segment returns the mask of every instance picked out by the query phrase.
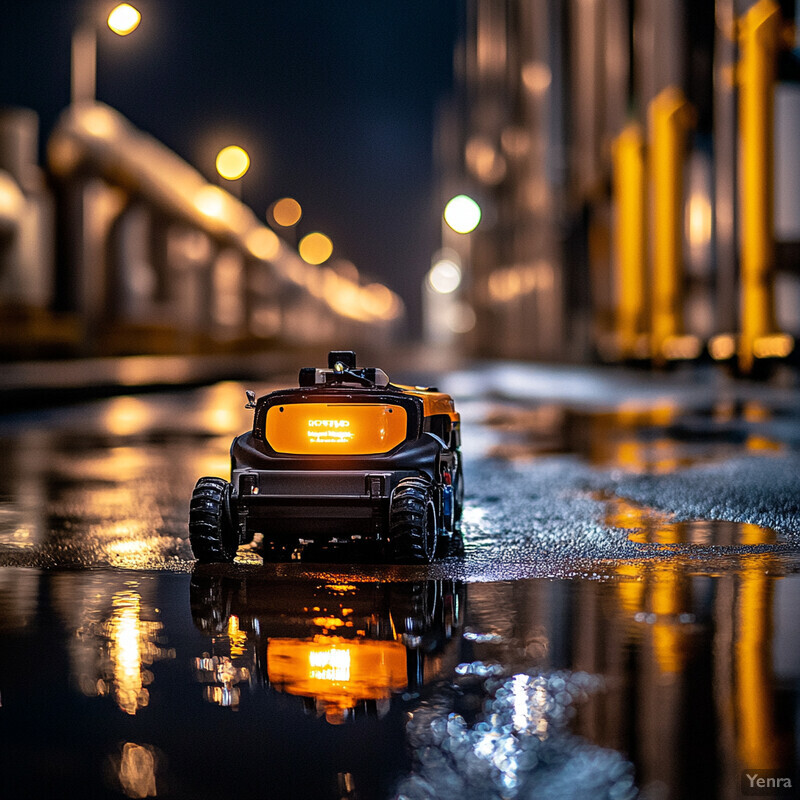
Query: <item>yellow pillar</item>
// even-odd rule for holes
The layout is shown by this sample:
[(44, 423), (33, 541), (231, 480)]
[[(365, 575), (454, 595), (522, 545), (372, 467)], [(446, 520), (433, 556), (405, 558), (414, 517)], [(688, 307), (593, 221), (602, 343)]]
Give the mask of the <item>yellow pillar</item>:
[(649, 116), (650, 148), (649, 169), (651, 190), (652, 236), (652, 348), (654, 361), (659, 364), (665, 361), (665, 344), (683, 334), (683, 176), (687, 133), (693, 118), (691, 107), (680, 89), (673, 86), (662, 91), (651, 102), (648, 110)]
[(640, 357), (647, 354), (639, 352), (637, 345), (642, 334), (644, 317), (647, 306), (645, 300), (647, 223), (646, 214), (646, 185), (643, 131), (638, 123), (629, 123), (615, 140), (613, 148), (613, 197), (616, 216), (614, 235), (614, 274), (616, 311), (615, 318), (615, 336), (618, 355), (623, 358)]
[(739, 363), (741, 370), (748, 373), (753, 366), (755, 341), (776, 331), (774, 312), (774, 85), (776, 77), (776, 58), (780, 34), (780, 8), (774, 0), (759, 0), (740, 20), (741, 61), (739, 67), (739, 124), (741, 163), (740, 196), (741, 218), (741, 332), (739, 348)]

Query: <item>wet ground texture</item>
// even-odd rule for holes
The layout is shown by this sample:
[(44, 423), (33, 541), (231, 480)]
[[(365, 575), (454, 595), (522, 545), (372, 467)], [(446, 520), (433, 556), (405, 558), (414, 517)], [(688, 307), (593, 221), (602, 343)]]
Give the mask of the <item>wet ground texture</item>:
[(764, 384), (738, 382), (711, 370), (664, 374), (494, 364), (434, 377), (437, 385), (455, 395), (462, 417), (467, 493), (463, 524), (464, 554), (422, 568), (348, 560), (263, 563), (257, 551), (242, 549), (234, 565), (196, 567), (185, 525), (192, 486), (200, 475), (227, 476), (230, 439), (251, 425), (243, 388), (266, 391), (276, 386), (228, 383), (182, 392), (124, 397), (0, 417), (0, 637), (0, 768), (9, 797), (330, 798), (725, 798), (741, 796), (747, 773), (796, 779), (800, 742), (800, 387), (791, 373)]

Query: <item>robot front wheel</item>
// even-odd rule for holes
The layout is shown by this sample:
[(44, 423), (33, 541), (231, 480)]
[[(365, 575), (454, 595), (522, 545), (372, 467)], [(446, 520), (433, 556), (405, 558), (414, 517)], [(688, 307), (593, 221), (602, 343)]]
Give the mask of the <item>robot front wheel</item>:
[(234, 560), (238, 547), (238, 535), (231, 511), (231, 485), (228, 481), (214, 477), (204, 477), (199, 479), (192, 494), (189, 517), (189, 530), (191, 547), (196, 558), (202, 563), (224, 562), (229, 563)]

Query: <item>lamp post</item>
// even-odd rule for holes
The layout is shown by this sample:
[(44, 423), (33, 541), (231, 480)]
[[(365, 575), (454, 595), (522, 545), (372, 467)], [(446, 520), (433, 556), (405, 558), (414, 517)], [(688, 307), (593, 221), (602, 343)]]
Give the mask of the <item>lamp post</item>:
[[(95, 23), (90, 21), (80, 25), (73, 34), (71, 52), (71, 100), (73, 104), (94, 102), (96, 95), (96, 67), (97, 31)], [(134, 7), (127, 3), (118, 4), (107, 17), (108, 28), (121, 37), (133, 32), (138, 26), (142, 16)]]

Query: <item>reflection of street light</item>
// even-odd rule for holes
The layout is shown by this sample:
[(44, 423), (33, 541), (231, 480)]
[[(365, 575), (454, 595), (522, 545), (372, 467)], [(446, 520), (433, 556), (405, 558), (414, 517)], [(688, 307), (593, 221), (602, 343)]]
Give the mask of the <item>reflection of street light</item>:
[(464, 194), (455, 197), (450, 200), (445, 207), (444, 214), (445, 221), (456, 233), (466, 234), (475, 229), (479, 223), (481, 218), (481, 211), (480, 207), (476, 201)]
[[(96, 94), (96, 66), (97, 32), (94, 25), (90, 22), (82, 24), (74, 33), (72, 39), (72, 73), (71, 97), (72, 103), (94, 102)], [(124, 3), (113, 8), (107, 19), (108, 28), (121, 37), (127, 35), (137, 29), (142, 15), (131, 5)]]

